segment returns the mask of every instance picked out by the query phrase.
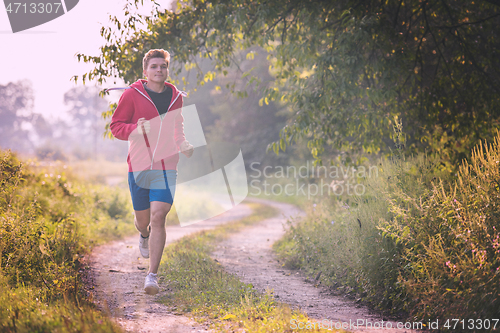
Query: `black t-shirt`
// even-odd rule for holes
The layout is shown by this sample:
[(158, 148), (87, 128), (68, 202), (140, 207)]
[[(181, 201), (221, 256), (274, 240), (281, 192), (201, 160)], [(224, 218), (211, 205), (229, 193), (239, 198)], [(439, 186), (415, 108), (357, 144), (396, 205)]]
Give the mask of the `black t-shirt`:
[(171, 87), (167, 86), (166, 85), (166, 89), (162, 92), (158, 93), (150, 89), (146, 86), (144, 85), (146, 91), (155, 105), (160, 115), (162, 115), (166, 113), (170, 104), (172, 99), (173, 91)]

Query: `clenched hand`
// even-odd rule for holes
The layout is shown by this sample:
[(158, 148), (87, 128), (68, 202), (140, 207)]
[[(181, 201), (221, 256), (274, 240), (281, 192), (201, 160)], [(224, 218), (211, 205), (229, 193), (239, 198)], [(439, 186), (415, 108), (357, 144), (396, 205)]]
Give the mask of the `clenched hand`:
[(187, 141), (185, 141), (181, 144), (180, 149), (180, 151), (188, 158), (192, 156), (194, 151), (194, 147)]

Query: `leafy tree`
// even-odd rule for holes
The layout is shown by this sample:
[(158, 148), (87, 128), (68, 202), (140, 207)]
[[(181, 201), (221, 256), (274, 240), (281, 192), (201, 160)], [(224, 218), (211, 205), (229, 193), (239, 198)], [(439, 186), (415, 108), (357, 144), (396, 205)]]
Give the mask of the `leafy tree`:
[[(228, 76), (219, 76), (211, 81), (204, 82), (203, 86), (196, 87), (194, 83), (185, 87), (189, 90), (196, 90), (185, 99), (185, 105), (195, 104), (207, 138), (208, 143), (221, 142), (232, 142), (241, 148), (247, 168), (254, 162), (258, 162), (262, 164), (275, 164), (286, 160), (286, 154), (275, 155), (266, 153), (268, 143), (279, 139), (279, 130), (285, 123), (286, 118), (280, 103), (272, 102), (267, 105), (259, 106), (259, 100), (263, 97), (259, 91), (250, 91), (245, 94), (234, 95), (226, 88), (227, 84), (234, 85), (236, 89), (244, 89), (246, 82), (241, 77), (241, 72), (233, 65), (228, 71)], [(250, 50), (241, 54), (242, 59), (239, 63), (239, 69), (251, 68), (253, 64), (252, 57), (258, 52), (254, 57), (259, 57), (258, 66), (253, 67), (253, 73), (263, 79), (272, 79), (269, 73), (269, 65), (264, 51)], [(209, 61), (205, 60), (199, 63), (200, 69), (205, 72), (210, 71), (212, 66)]]
[(33, 115), (32, 113), (33, 101), (33, 93), (30, 81), (19, 81), (17, 82), (11, 82), (6, 85), (0, 85), (0, 147), (26, 152), (33, 149), (33, 143), (29, 140), (28, 131), (23, 125), (29, 121)]
[[(275, 80), (266, 84), (248, 70), (242, 75), (265, 91), (262, 105), (278, 99), (288, 104), (296, 114), (280, 132), (280, 140), (272, 147), (277, 152), (301, 137), (305, 137), (313, 156), (320, 160), (326, 146), (357, 152), (384, 152), (394, 134), (393, 127), (401, 122), (407, 136), (406, 147), (413, 151), (428, 149), (441, 153), (449, 165), (466, 156), (478, 139), (490, 137), (491, 129), (500, 125), (500, 2), (496, 0), (463, 1), (459, 0), (410, 1), (396, 0), (344, 0), (334, 1), (312, 0), (263, 1), (257, 0), (180, 0), (175, 11), (155, 9), (149, 16), (133, 13), (143, 0), (130, 0), (125, 9), (125, 19), (112, 18), (112, 26), (100, 30), (106, 42), (98, 56), (78, 55), (78, 59), (95, 64), (95, 69), (84, 76), (82, 80), (95, 78), (101, 82), (107, 77), (118, 76), (129, 82), (141, 76), (141, 57), (148, 49), (162, 47), (171, 51), (178, 62), (196, 70), (197, 56), (211, 58), (215, 65), (214, 71), (204, 73), (198, 69), (198, 82), (213, 78), (216, 72), (227, 75), (227, 69), (235, 62), (235, 54), (256, 44), (268, 52)], [(183, 70), (179, 65), (171, 74), (179, 74)]]
[(51, 124), (44, 118), (42, 114), (33, 114), (30, 120), (31, 124), (32, 124), (37, 135), (37, 142), (39, 142), (45, 139), (52, 138), (53, 133), (53, 129)]
[(99, 97), (98, 89), (84, 86), (80, 86), (71, 89), (64, 94), (64, 103), (68, 108), (68, 113), (72, 119), (71, 123), (73, 127), (77, 128), (79, 146), (84, 142), (93, 146), (94, 156), (97, 152), (97, 141), (100, 136), (99, 132), (104, 126), (104, 122), (101, 118), (101, 113), (108, 108), (108, 103), (103, 99)]

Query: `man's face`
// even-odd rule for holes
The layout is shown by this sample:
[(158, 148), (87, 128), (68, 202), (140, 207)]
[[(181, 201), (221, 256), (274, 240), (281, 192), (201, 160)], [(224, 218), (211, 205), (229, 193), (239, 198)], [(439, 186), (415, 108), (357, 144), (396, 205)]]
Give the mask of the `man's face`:
[(142, 73), (147, 77), (148, 81), (156, 82), (161, 83), (165, 82), (169, 74), (168, 65), (164, 58), (153, 58), (149, 60), (147, 68)]

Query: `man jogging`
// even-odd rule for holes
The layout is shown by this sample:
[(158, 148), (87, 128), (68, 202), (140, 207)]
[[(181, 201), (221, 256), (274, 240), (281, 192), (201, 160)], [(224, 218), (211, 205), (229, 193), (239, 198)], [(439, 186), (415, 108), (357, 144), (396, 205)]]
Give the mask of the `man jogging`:
[(135, 225), (140, 234), (139, 248), (142, 256), (151, 260), (144, 288), (146, 293), (152, 295), (158, 293), (157, 273), (166, 240), (165, 219), (173, 203), (177, 174), (178, 152), (180, 151), (190, 158), (194, 150), (185, 138), (182, 113), (183, 93), (170, 83), (165, 82), (169, 74), (170, 54), (161, 48), (148, 51), (143, 59), (143, 73), (147, 80), (140, 79), (128, 87), (122, 95), (110, 122), (110, 130), (117, 139), (129, 141), (128, 163), (129, 169), (128, 181), (135, 213)]

